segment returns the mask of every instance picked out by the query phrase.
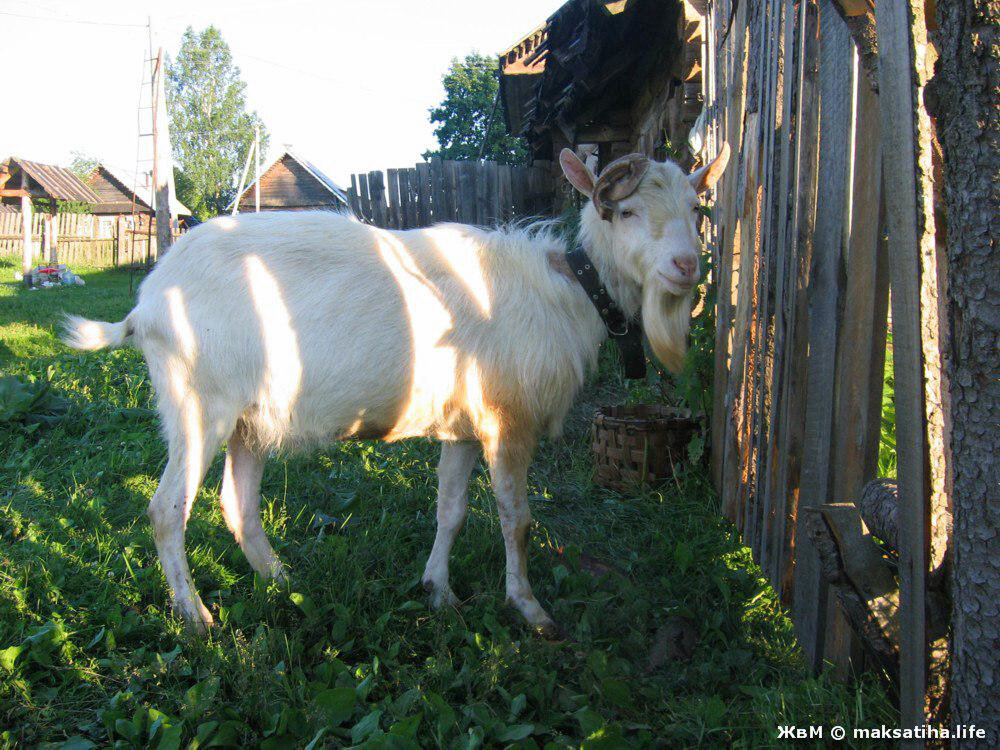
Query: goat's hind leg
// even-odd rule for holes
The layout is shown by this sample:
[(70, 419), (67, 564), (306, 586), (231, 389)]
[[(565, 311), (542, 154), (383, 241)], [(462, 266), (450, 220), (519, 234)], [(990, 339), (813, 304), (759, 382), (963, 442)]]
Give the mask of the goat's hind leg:
[(184, 543), (185, 528), (198, 489), (212, 457), (221, 443), (221, 436), (205, 435), (203, 439), (187, 442), (183, 434), (169, 441), (167, 464), (156, 491), (150, 501), (147, 513), (152, 524), (158, 556), (167, 582), (171, 590), (174, 612), (202, 633), (213, 623), (213, 618), (197, 593), (187, 561)]
[(260, 515), (260, 487), (264, 465), (264, 457), (252, 445), (244, 424), (240, 421), (229, 438), (220, 497), (223, 515), (227, 524), (243, 551), (252, 568), (262, 577), (283, 580), (287, 577), (284, 567), (272, 548), (262, 526)]
[(464, 523), (467, 507), (467, 493), (469, 478), (479, 456), (480, 448), (479, 443), (465, 442), (443, 442), (438, 466), (437, 529), (434, 544), (426, 564), (422, 583), (429, 593), (432, 606), (438, 608), (459, 603), (449, 585), (449, 557), (453, 543)]

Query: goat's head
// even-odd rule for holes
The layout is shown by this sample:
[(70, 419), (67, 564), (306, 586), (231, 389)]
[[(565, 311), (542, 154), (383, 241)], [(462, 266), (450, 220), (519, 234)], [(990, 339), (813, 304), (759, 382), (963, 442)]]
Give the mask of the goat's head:
[(608, 164), (597, 178), (569, 148), (560, 153), (560, 163), (566, 177), (575, 188), (591, 199), (580, 214), (581, 236), (591, 247), (587, 249), (613, 265), (623, 277), (641, 288), (643, 327), (656, 356), (671, 370), (680, 370), (686, 347), (686, 337), (690, 319), (690, 295), (699, 278), (699, 194), (715, 186), (729, 159), (730, 147), (725, 142), (714, 161), (687, 175), (673, 162), (655, 162), (640, 154), (624, 156)]

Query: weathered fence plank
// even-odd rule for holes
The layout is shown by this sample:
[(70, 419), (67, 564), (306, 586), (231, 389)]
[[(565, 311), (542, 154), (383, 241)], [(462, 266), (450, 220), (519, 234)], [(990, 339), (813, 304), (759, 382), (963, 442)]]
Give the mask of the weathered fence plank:
[(387, 172), (389, 213), (387, 225), (387, 228), (400, 229), (401, 225), (399, 174), (399, 170), (390, 168)]
[(877, 94), (868, 83), (866, 77), (857, 71), (858, 101), (856, 124), (852, 208), (846, 263), (847, 269), (843, 324), (838, 345), (838, 379), (835, 412), (835, 452), (832, 497), (837, 502), (854, 500), (859, 497), (864, 486), (875, 477), (881, 414), (881, 393), (886, 345), (886, 320), (888, 301), (888, 278), (885, 244), (882, 240), (882, 181), (881, 120)]
[(433, 223), (431, 210), (432, 190), (430, 172), (430, 165), (426, 162), (416, 164), (416, 185), (418, 193), (417, 200), (418, 209), (416, 226), (428, 226)]
[[(927, 571), (943, 563), (948, 533), (949, 497), (944, 461), (948, 451), (946, 427), (947, 394), (950, 389), (942, 370), (939, 260), (936, 254), (931, 177), (931, 140), (929, 119), (919, 106), (919, 86), (926, 75), (924, 56), (926, 47), (922, 10), (900, 0), (885, 0), (876, 5), (879, 95), (882, 118), (883, 168), (885, 183), (894, 185), (885, 195), (891, 294), (895, 395), (898, 502), (900, 603), (900, 709), (902, 727), (923, 726), (927, 720), (928, 666), (928, 633), (925, 619)], [(924, 744), (913, 740), (908, 747)]]
[(821, 576), (815, 548), (809, 543), (805, 532), (803, 508), (817, 507), (829, 501), (837, 330), (841, 298), (840, 279), (846, 210), (849, 139), (851, 123), (851, 41), (849, 31), (840, 19), (832, 0), (820, 0), (820, 67), (819, 76), (821, 105), (819, 183), (823, 190), (823, 200), (818, 202), (808, 291), (809, 323), (808, 385), (805, 413), (806, 423), (797, 530), (794, 606), (800, 642), (807, 659), (816, 670), (822, 665), (827, 630), (827, 584)]

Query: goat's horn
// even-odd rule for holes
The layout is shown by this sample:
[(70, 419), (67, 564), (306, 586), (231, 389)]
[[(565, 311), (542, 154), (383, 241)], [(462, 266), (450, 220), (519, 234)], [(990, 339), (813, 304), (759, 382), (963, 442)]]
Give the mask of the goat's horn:
[(649, 167), (649, 158), (642, 154), (634, 153), (619, 158), (608, 164), (597, 178), (592, 196), (596, 207), (603, 219), (610, 220), (610, 214), (614, 209), (617, 202), (626, 198), (635, 192)]

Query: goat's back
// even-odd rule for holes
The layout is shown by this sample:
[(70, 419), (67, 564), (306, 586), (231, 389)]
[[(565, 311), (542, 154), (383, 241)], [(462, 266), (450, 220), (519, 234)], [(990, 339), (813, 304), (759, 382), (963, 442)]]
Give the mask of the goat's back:
[(478, 436), (485, 410), (530, 413), (544, 422), (552, 409), (563, 412), (581, 376), (587, 354), (568, 350), (545, 328), (572, 326), (558, 294), (545, 298), (545, 263), (531, 248), (509, 248), (498, 235), (454, 224), (404, 232), (378, 230), (341, 215), (323, 212), (272, 212), (213, 220), (185, 235), (141, 285), (138, 304), (129, 318), (158, 390), (177, 402), (184, 391), (196, 393), (205, 407), (225, 422), (242, 416), (265, 444), (315, 442), (348, 435), (400, 437), (419, 435), (466, 438)]

